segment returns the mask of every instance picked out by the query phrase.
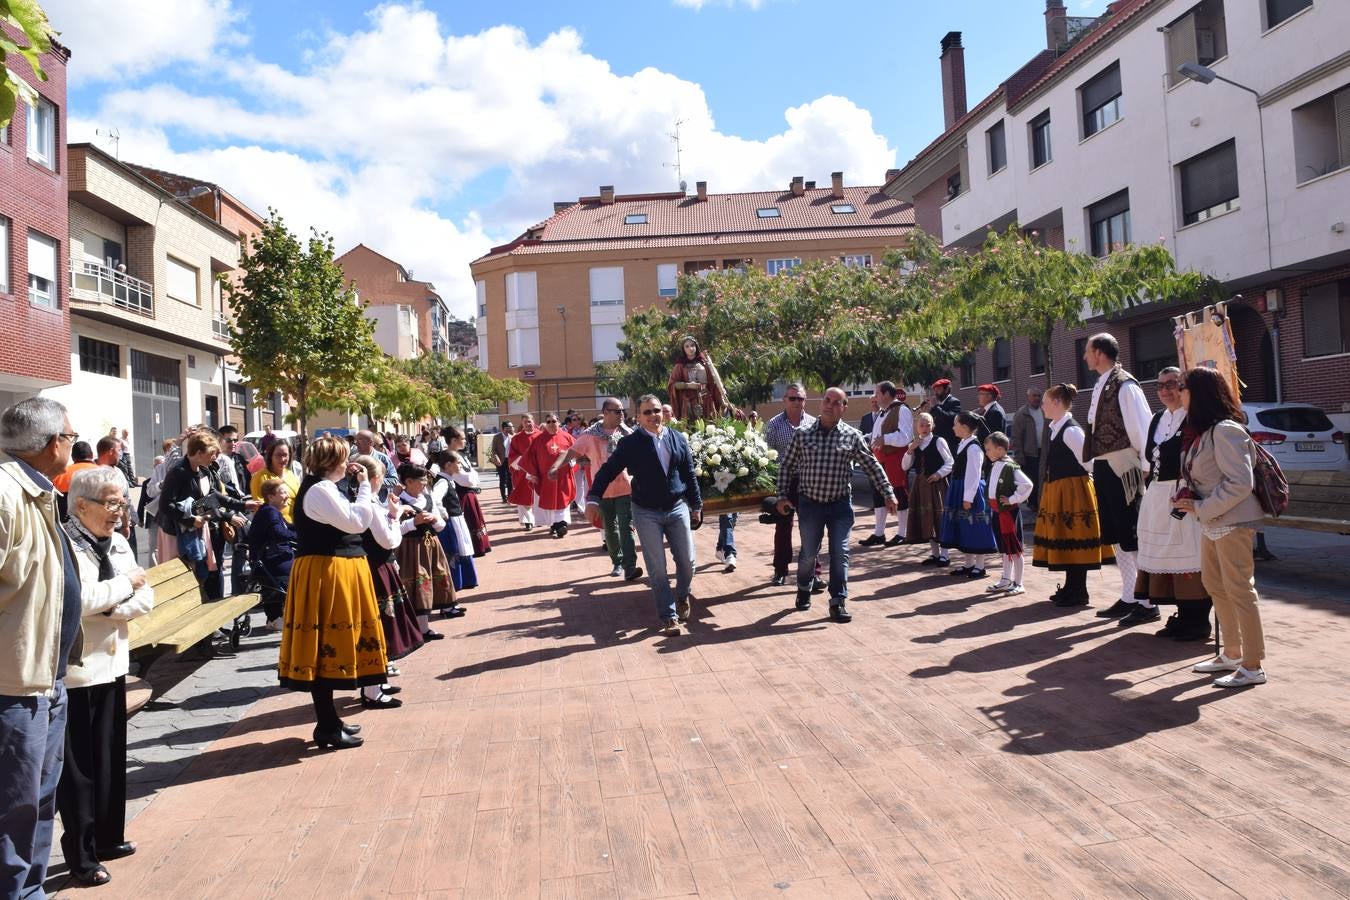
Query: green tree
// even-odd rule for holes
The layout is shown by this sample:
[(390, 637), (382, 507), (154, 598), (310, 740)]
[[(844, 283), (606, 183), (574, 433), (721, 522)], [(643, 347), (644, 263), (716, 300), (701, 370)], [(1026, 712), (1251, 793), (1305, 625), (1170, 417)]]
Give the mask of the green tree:
[(22, 99), (30, 105), (37, 102), (38, 94), (32, 87), (9, 68), (10, 57), (19, 57), (26, 60), (35, 77), (40, 81), (46, 81), (47, 77), (40, 64), (40, 55), (50, 51), (55, 34), (42, 7), (34, 0), (0, 0), (0, 21), (18, 30), (26, 40), (26, 45), (22, 46), (0, 31), (0, 127), (8, 126), (16, 110), (17, 100)]
[(231, 305), (230, 342), (240, 361), (240, 372), (261, 396), (277, 390), (291, 398), (302, 441), (308, 440), (308, 418), (314, 408), (356, 409), (367, 401), (368, 369), (380, 356), (370, 322), (334, 259), (333, 241), (329, 235), (315, 231), (303, 246), (275, 210), (270, 210), (262, 230), (244, 250), (241, 266), (244, 275), (237, 285), (225, 281)]
[(441, 417), (466, 420), (473, 414), (498, 407), (501, 403), (523, 400), (528, 396), (528, 387), (517, 379), (495, 379), (469, 360), (453, 359), (437, 354), (428, 354), (400, 363), (406, 374), (432, 391), (436, 400), (436, 410), (433, 414)]

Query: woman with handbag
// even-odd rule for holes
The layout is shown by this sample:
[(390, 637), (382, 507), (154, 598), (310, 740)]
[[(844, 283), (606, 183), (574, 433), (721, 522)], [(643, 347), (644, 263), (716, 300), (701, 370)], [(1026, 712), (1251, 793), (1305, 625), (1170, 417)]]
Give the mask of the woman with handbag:
[(1186, 371), (1181, 389), (1186, 412), (1182, 457), (1182, 475), (1186, 490), (1179, 491), (1172, 507), (1197, 518), (1201, 531), (1201, 579), (1212, 600), (1221, 631), (1222, 650), (1215, 658), (1192, 667), (1196, 673), (1221, 675), (1213, 682), (1216, 687), (1233, 688), (1266, 683), (1267, 678), (1262, 667), (1265, 649), (1254, 576), (1252, 537), (1265, 514), (1255, 493), (1254, 448), (1240, 406), (1224, 378), (1215, 370), (1199, 367)]

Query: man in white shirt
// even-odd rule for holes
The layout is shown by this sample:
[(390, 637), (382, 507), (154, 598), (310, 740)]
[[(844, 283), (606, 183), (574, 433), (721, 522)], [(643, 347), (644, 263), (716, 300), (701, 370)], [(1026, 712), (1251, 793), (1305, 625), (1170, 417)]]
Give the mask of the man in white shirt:
[(913, 414), (907, 405), (905, 391), (890, 381), (882, 381), (875, 386), (873, 399), (878, 409), (869, 438), (873, 454), (880, 461), (895, 492), (897, 527), (895, 536), (888, 541), (884, 535), (888, 512), (882, 496), (875, 497), (874, 520), (874, 534), (860, 542), (860, 546), (896, 546), (904, 542), (906, 533), (908, 502), (908, 476), (902, 464), (905, 452), (913, 438)]
[(1118, 364), (1119, 346), (1113, 335), (1103, 332), (1088, 338), (1083, 361), (1099, 375), (1092, 396), (1082, 458), (1091, 465), (1101, 527), (1101, 544), (1113, 546), (1122, 581), (1120, 599), (1112, 606), (1097, 613), (1098, 617), (1122, 620), (1122, 624), (1135, 625), (1158, 620), (1159, 612), (1149, 600), (1136, 600), (1134, 591), (1137, 572), (1137, 519), (1149, 463), (1145, 451), (1152, 414), (1147, 399), (1135, 378)]

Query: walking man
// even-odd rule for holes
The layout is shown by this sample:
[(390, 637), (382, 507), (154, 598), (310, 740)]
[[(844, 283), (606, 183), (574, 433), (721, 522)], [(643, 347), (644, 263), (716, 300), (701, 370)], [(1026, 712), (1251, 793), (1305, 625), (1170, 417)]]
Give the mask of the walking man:
[[(694, 469), (692, 452), (684, 435), (664, 425), (661, 400), (650, 393), (639, 400), (640, 429), (619, 440), (608, 460), (599, 468), (587, 498), (587, 519), (598, 528), (602, 525), (600, 504), (609, 485), (625, 470), (631, 475), (632, 513), (663, 633), (677, 636), (691, 613), (691, 589), (695, 560), (691, 525), (702, 524), (702, 501)], [(664, 542), (668, 540), (676, 571), (676, 586), (673, 594), (668, 580)]]
[[(617, 474), (604, 492), (599, 502), (605, 537), (605, 547), (612, 564), (611, 577), (623, 576), (628, 581), (636, 581), (644, 572), (637, 566), (631, 500), (631, 478), (625, 470)], [(620, 441), (632, 432), (623, 422), (624, 412), (622, 401), (610, 396), (601, 402), (601, 421), (582, 431), (566, 454), (549, 470), (548, 477), (556, 481), (573, 461), (579, 458), (585, 459), (589, 483), (593, 484), (600, 468), (609, 458)]]
[(853, 465), (862, 465), (876, 492), (885, 498), (887, 512), (898, 512), (894, 493), (881, 466), (871, 452), (866, 438), (856, 429), (841, 421), (849, 401), (842, 388), (830, 387), (824, 395), (820, 419), (796, 431), (779, 470), (777, 511), (784, 516), (794, 507), (787, 495), (795, 479), (797, 485), (801, 548), (798, 558), (796, 609), (810, 609), (813, 574), (822, 538), (828, 531), (830, 572), (828, 585), (831, 619), (842, 623), (852, 621), (846, 606), (850, 531), (854, 522), (851, 488)]
[(509, 421), (504, 421), (499, 431), (493, 435), (490, 450), (490, 461), (496, 470), (501, 501), (505, 504), (512, 487), (512, 473), (507, 464), (507, 444), (514, 430), (513, 424)]
[(1119, 619), (1122, 625), (1135, 625), (1158, 620), (1161, 614), (1147, 598), (1135, 598), (1137, 567), (1137, 520), (1149, 464), (1145, 452), (1152, 416), (1149, 404), (1137, 380), (1118, 363), (1118, 344), (1113, 335), (1103, 332), (1088, 338), (1083, 361), (1100, 376), (1093, 390), (1082, 458), (1091, 464), (1100, 520), (1102, 545), (1112, 545), (1122, 582), (1120, 597), (1112, 606), (1097, 613), (1097, 617)]
[(32, 397), (0, 413), (0, 532), (5, 538), (0, 559), (0, 895), (9, 898), (42, 898), (51, 845), (56, 791), (62, 767), (67, 705), (64, 677), (68, 660), (80, 658), (81, 587), (72, 550), (59, 524), (52, 480), (67, 469), (72, 443), (77, 440), (64, 406), (49, 399)]
[(1040, 474), (1039, 470), (1041, 437), (1044, 426), (1044, 415), (1041, 409), (1042, 391), (1036, 387), (1027, 390), (1026, 403), (1013, 414), (1010, 438), (1015, 456), (1022, 469), (1033, 480), (1033, 491), (1026, 504), (1034, 510), (1039, 507)]
[[(766, 423), (764, 433), (766, 444), (776, 452), (780, 461), (785, 458), (796, 431), (816, 422), (816, 418), (804, 411), (808, 393), (801, 382), (793, 382), (786, 387), (783, 411)], [(793, 557), (792, 546), (792, 536), (795, 524), (793, 511), (779, 518), (775, 526), (772, 586), (786, 585), (789, 565)], [(813, 587), (818, 584), (820, 590), (824, 590), (824, 583), (819, 580), (820, 568), (818, 560), (815, 567)], [(798, 498), (794, 484), (789, 485), (787, 498), (795, 504)]]

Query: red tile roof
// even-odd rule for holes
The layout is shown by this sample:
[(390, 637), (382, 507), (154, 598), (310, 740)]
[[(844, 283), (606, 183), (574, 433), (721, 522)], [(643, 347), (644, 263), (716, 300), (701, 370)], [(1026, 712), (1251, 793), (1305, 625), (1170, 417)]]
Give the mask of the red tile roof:
[[(637, 247), (720, 245), (748, 242), (785, 241), (857, 236), (901, 238), (915, 225), (912, 206), (882, 194), (878, 187), (845, 187), (843, 199), (836, 199), (829, 188), (808, 189), (801, 197), (786, 191), (709, 194), (706, 201), (681, 193), (618, 195), (613, 204), (602, 204), (598, 197), (586, 197), (532, 227), (511, 243), (493, 248), (483, 258), (509, 253), (559, 252)], [(625, 224), (626, 216), (646, 214), (646, 224)], [(758, 209), (775, 208), (781, 212), (777, 217), (759, 218)], [(850, 203), (856, 212), (833, 213), (831, 206)]]

